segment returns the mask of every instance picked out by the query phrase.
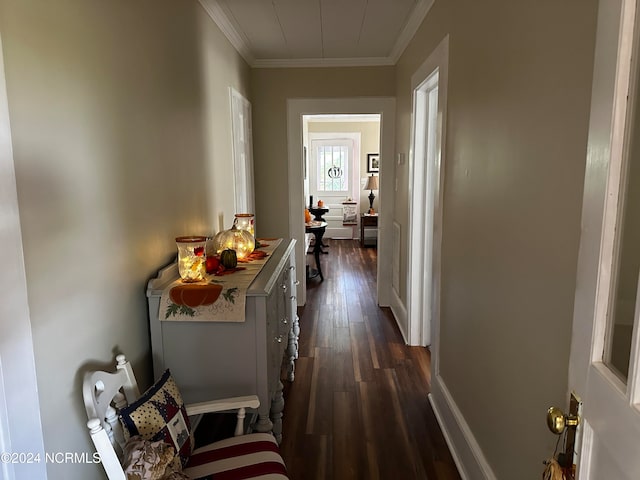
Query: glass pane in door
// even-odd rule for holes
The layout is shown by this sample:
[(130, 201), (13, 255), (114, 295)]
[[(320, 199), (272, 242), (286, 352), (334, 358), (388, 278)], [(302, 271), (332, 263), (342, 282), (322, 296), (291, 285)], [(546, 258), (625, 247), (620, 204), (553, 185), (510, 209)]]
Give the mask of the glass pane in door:
[(622, 167), (620, 196), (621, 200), (618, 220), (616, 253), (613, 274), (612, 296), (608, 314), (607, 336), (605, 344), (604, 361), (622, 380), (627, 381), (637, 299), (638, 277), (640, 270), (640, 122), (637, 115), (640, 96), (636, 93), (630, 116), (630, 127), (627, 131), (629, 149), (626, 164)]
[(321, 145), (317, 147), (317, 165), (318, 169), (317, 176), (317, 192), (345, 192), (349, 189), (348, 180), (348, 171), (349, 161), (348, 154), (349, 150), (346, 146), (334, 145)]

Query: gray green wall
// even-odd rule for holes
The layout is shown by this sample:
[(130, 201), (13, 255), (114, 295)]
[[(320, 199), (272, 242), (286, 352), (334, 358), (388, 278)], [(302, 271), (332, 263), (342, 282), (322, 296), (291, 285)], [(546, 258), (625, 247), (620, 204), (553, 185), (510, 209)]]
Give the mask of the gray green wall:
[[(540, 479), (543, 461), (553, 453), (556, 438), (547, 431), (544, 418), (548, 406), (568, 404), (567, 376), (585, 164), (597, 7), (596, 0), (557, 2), (438, 0), (396, 66), (397, 151), (408, 151), (411, 122), (411, 76), (444, 37), (449, 34), (449, 72), (444, 177), (440, 349), (440, 375), (433, 378), (448, 390), (497, 478)], [(408, 163), (396, 169), (401, 187), (395, 200), (396, 218), (406, 233), (408, 224)], [(400, 266), (406, 272), (406, 257)]]
[[(220, 213), (229, 219), (233, 216), (232, 185), (228, 180), (232, 166), (229, 100), (229, 85), (248, 95), (250, 69), (195, 0), (108, 0), (65, 0), (61, 1), (0, 0), (0, 16), (28, 294), (45, 448), (46, 452), (92, 452), (81, 393), (82, 372), (89, 366), (104, 366), (118, 351), (127, 354), (138, 371), (143, 388), (149, 385), (151, 378), (145, 284), (157, 269), (175, 257), (175, 235), (216, 232)], [(49, 480), (105, 478), (101, 465), (47, 464)]]

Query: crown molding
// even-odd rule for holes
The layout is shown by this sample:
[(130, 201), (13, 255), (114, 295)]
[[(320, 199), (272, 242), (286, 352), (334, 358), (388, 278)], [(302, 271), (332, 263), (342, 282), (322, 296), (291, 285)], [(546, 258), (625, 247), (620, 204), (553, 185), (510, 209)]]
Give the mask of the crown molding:
[(393, 63), (395, 65), (414, 36), (431, 8), (435, 2), (435, 0), (419, 0), (408, 21), (405, 27), (398, 38), (390, 55), (389, 58)]
[(230, 17), (216, 0), (199, 0), (199, 2), (210, 17), (219, 28), (232, 45), (251, 67), (256, 60), (252, 53), (245, 38), (240, 34), (234, 24), (230, 21)]
[(410, 16), (407, 24), (398, 38), (389, 56), (385, 57), (341, 58), (277, 59), (256, 59), (252, 53), (247, 40), (238, 30), (231, 20), (231, 15), (220, 4), (217, 0), (198, 0), (204, 9), (232, 45), (244, 59), (251, 68), (300, 68), (388, 66), (395, 65), (422, 23), (424, 19), (436, 0), (418, 0), (415, 7)]
[(339, 122), (344, 123), (348, 122), (353, 123), (368, 123), (373, 122), (380, 123), (380, 114), (313, 114), (311, 115), (305, 115), (303, 119), (313, 123), (334, 123)]
[(334, 67), (353, 67), (376, 66), (393, 66), (394, 62), (389, 57), (364, 57), (362, 58), (319, 58), (297, 59), (257, 59), (250, 65), (254, 68), (301, 68)]

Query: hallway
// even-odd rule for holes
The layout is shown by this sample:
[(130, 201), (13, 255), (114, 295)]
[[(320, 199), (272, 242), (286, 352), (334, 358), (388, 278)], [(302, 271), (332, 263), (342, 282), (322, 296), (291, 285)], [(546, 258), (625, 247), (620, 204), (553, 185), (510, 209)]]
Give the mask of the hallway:
[(460, 478), (428, 400), (430, 377), (430, 353), (426, 348), (406, 346), (389, 310), (377, 307), (375, 298), (377, 249), (360, 247), (359, 242), (348, 240), (329, 240), (328, 256), (322, 257), (325, 282), (311, 280), (308, 285), (307, 302), (300, 315), (301, 328), (299, 358), (296, 365), (296, 379), (294, 383), (285, 382), (285, 401), (282, 451), (292, 480), (323, 479), (413, 479), (452, 480)]

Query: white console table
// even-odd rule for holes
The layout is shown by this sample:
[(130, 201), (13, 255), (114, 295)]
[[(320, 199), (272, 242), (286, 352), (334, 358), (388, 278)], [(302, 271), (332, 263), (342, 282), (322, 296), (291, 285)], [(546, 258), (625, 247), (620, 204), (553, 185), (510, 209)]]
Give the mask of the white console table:
[(157, 277), (149, 281), (147, 291), (154, 376), (158, 378), (166, 368), (170, 368), (186, 404), (211, 399), (254, 394), (260, 398), (257, 421), (253, 427), (255, 431), (265, 432), (272, 431), (280, 443), (282, 435), (283, 386), (280, 380), (281, 364), (285, 356), (288, 367), (288, 380), (294, 380), (299, 330), (297, 313), (294, 241), (285, 239), (278, 246), (248, 289), (246, 300), (246, 318), (244, 322), (161, 321), (159, 309), (162, 290), (178, 277), (177, 264), (172, 264), (160, 271)]

